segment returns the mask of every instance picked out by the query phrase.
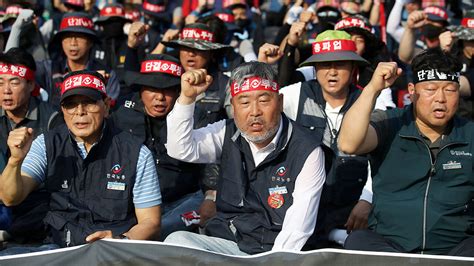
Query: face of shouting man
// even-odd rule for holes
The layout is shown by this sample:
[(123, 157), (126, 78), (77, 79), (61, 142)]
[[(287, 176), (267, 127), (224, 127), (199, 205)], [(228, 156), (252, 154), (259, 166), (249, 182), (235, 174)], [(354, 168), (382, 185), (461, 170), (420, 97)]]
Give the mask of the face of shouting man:
[(262, 148), (269, 144), (278, 130), (281, 117), (281, 113), (283, 110), (283, 96), (275, 92), (257, 90), (255, 91), (243, 92), (233, 97), (231, 101), (234, 114), (234, 120), (236, 125), (242, 133), (243, 136), (255, 144), (258, 148)]
[(164, 118), (171, 111), (178, 96), (178, 91), (176, 88), (172, 88), (160, 89), (147, 86), (143, 86), (140, 92), (142, 102), (143, 102), (146, 113), (150, 116), (156, 118)]

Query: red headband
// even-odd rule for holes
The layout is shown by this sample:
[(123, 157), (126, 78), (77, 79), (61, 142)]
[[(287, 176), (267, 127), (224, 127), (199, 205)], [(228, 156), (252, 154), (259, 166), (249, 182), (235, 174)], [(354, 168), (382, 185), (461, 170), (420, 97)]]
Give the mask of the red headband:
[(23, 9), (19, 6), (10, 6), (5, 10), (5, 14), (11, 15), (15, 15), (18, 16), (20, 12)]
[(103, 8), (100, 12), (100, 16), (104, 17), (108, 17), (115, 16), (124, 17), (125, 15), (124, 9), (120, 7), (116, 6), (110, 6), (112, 7), (107, 7)]
[(448, 14), (442, 9), (438, 7), (432, 6), (424, 9), (424, 12), (427, 13), (435, 15), (440, 17), (444, 19), (444, 20), (448, 20)]
[(94, 24), (93, 24), (92, 20), (86, 17), (66, 17), (68, 18), (63, 18), (60, 25), (60, 30), (71, 27), (81, 27), (89, 29), (93, 29)]
[(356, 47), (354, 42), (351, 40), (328, 40), (326, 41), (314, 42), (312, 45), (312, 50), (313, 54), (319, 54), (331, 52), (349, 51), (354, 52), (356, 51)]
[(180, 77), (181, 76), (183, 72), (183, 67), (178, 64), (170, 61), (162, 60), (146, 60), (141, 63), (141, 68), (140, 72), (143, 73), (164, 73)]
[(61, 95), (63, 95), (66, 91), (71, 90), (77, 88), (88, 88), (97, 90), (105, 95), (106, 95), (105, 85), (101, 79), (93, 75), (87, 74), (76, 74), (78, 75), (71, 76), (65, 79), (62, 84), (61, 89)]
[(214, 35), (213, 33), (208, 31), (195, 28), (184, 28), (181, 33), (180, 35), (180, 39), (194, 39), (207, 41), (212, 42), (214, 42)]
[(34, 80), (35, 78), (35, 72), (27, 67), (22, 65), (8, 65), (0, 63), (0, 74), (7, 74), (15, 76), (26, 79), (27, 80)]
[(165, 11), (166, 7), (163, 5), (158, 5), (152, 4), (146, 1), (143, 4), (143, 8), (151, 12), (155, 12), (156, 13)]
[(372, 31), (371, 27), (368, 26), (363, 20), (356, 18), (351, 18), (349, 17), (342, 20), (335, 24), (335, 30), (339, 30), (342, 29), (355, 27), (356, 28), (361, 28), (370, 32)]
[(215, 16), (216, 16), (222, 20), (223, 21), (227, 23), (233, 23), (235, 20), (233, 15), (225, 13), (216, 13)]
[(224, 0), (222, 5), (225, 9), (226, 8), (232, 5), (236, 5), (239, 4), (247, 6), (247, 4), (245, 0)]
[(463, 26), (469, 28), (474, 28), (474, 18), (463, 18), (461, 24)]
[(262, 79), (261, 77), (253, 76), (255, 77), (250, 77), (246, 79), (245, 80), (240, 87), (235, 81), (231, 85), (231, 93), (232, 97), (233, 97), (243, 92), (262, 90), (268, 91), (277, 92), (279, 91), (279, 87), (277, 83), (266, 79)]

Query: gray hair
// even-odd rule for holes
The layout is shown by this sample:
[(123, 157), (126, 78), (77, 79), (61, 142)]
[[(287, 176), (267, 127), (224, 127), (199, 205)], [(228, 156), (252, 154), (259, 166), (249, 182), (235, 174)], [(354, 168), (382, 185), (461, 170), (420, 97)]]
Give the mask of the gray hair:
[(227, 90), (230, 90), (230, 85), (235, 82), (240, 86), (242, 86), (243, 82), (248, 78), (253, 76), (257, 76), (263, 79), (266, 79), (272, 81), (277, 81), (277, 71), (275, 71), (271, 65), (264, 63), (256, 61), (252, 61), (250, 62), (244, 63), (236, 68), (231, 72), (231, 76), (228, 83), (226, 87)]

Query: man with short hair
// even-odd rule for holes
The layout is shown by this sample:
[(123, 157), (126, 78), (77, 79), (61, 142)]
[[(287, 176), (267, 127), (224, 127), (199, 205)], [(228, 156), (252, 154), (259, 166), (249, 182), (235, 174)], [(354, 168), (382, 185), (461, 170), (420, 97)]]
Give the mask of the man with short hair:
[(88, 70), (101, 72), (107, 79), (106, 87), (107, 95), (113, 100), (117, 100), (120, 92), (120, 88), (118, 78), (113, 70), (108, 66), (104, 66), (97, 60), (104, 57), (105, 53), (92, 53), (93, 44), (98, 41), (96, 33), (94, 29), (94, 24), (91, 19), (86, 13), (77, 12), (64, 14), (60, 26), (59, 31), (54, 35), (50, 46), (50, 50), (58, 49), (61, 53), (58, 58), (54, 57), (50, 60), (41, 61), (37, 63), (38, 70), (36, 73), (36, 80), (40, 86), (48, 92), (48, 102), (59, 109), (61, 86), (64, 75), (72, 71)]
[(162, 215), (160, 240), (164, 240), (172, 232), (182, 230), (191, 230), (196, 228), (188, 225), (182, 220), (182, 216), (199, 210), (200, 206), (204, 199), (203, 194), (199, 188), (202, 172), (201, 165), (182, 162), (168, 156), (165, 145), (167, 136), (167, 128), (166, 117), (173, 107), (181, 89), (181, 75), (185, 72), (178, 59), (166, 55), (149, 54), (141, 63), (139, 72), (125, 72), (125, 79), (136, 92), (132, 98), (112, 114), (111, 118), (114, 122), (114, 125), (123, 130), (130, 133), (140, 139), (144, 145), (148, 147), (154, 156), (157, 170), (160, 180), (160, 185), (162, 197)]
[(193, 130), (193, 114), (196, 97), (205, 91), (213, 79), (203, 69), (191, 70), (182, 75), (181, 93), (172, 112), (167, 116), (168, 134), (167, 152), (170, 156), (187, 162), (204, 163), (220, 162), (222, 167), (217, 187), (217, 215), (206, 223), (206, 236), (185, 232), (175, 232), (164, 241), (229, 254), (242, 255), (259, 253), (270, 250), (300, 250), (313, 231), (316, 221), (321, 190), (325, 178), (324, 157), (318, 142), (308, 137), (306, 133), (283, 114), (283, 97), (278, 92), (278, 86), (275, 82), (276, 74), (270, 65), (257, 62), (248, 62), (238, 67), (232, 72), (228, 88), (233, 96), (231, 102), (234, 113), (234, 120), (221, 120), (204, 128)]
[(455, 115), (458, 106), (459, 94), (459, 73), (462, 65), (452, 55), (444, 53), (439, 49), (431, 49), (425, 51), (413, 59), (412, 67), (414, 75), (414, 83), (409, 84), (409, 92), (413, 103), (403, 109), (397, 109), (375, 112), (371, 115), (375, 98), (382, 89), (392, 84), (402, 72), (395, 62), (380, 63), (375, 72), (372, 80), (366, 87), (359, 98), (347, 113), (342, 125), (338, 143), (341, 151), (351, 154), (370, 154), (373, 177), (373, 209), (370, 216), (369, 230), (358, 230), (350, 234), (345, 244), (346, 249), (470, 256), (474, 255), (472, 232), (474, 226), (473, 207), (473, 160), (474, 146), (472, 142), (474, 131), (474, 124)]
[[(34, 129), (33, 138), (45, 132), (56, 124), (62, 121), (52, 106), (36, 97), (39, 91), (34, 79), (36, 68), (35, 60), (32, 56), (24, 50), (19, 48), (12, 48), (6, 53), (0, 55), (0, 149), (0, 153), (4, 154), (7, 161), (10, 156), (10, 151), (7, 144), (8, 134), (17, 128), (28, 127)], [(11, 212), (12, 226), (5, 228), (14, 239), (22, 239), (22, 242), (35, 241), (41, 241), (45, 236), (45, 231), (42, 221), (48, 209), (49, 194), (42, 189), (34, 191), (21, 205), (9, 208)], [(0, 172), (4, 170), (5, 165), (0, 165)]]
[[(310, 248), (332, 247), (336, 243), (343, 244), (347, 236), (346, 232), (356, 229), (366, 228), (368, 214), (371, 208), (371, 200), (370, 181), (367, 181), (368, 173), (368, 159), (364, 156), (353, 156), (340, 152), (337, 147), (337, 140), (341, 123), (347, 111), (357, 98), (361, 90), (356, 86), (354, 78), (359, 66), (364, 66), (368, 64), (366, 60), (356, 53), (356, 46), (350, 35), (344, 31), (328, 30), (318, 35), (313, 45), (313, 54), (301, 65), (314, 67), (315, 79), (298, 83), (282, 88), (281, 93), (285, 96), (284, 111), (286, 115), (308, 130), (309, 135), (321, 142), (325, 154), (327, 175), (322, 195), (317, 226), (315, 233), (308, 243)], [(364, 189), (366, 182), (368, 187)]]
[(91, 71), (75, 71), (65, 76), (61, 94), (61, 109), (64, 115), (65, 124), (41, 135), (33, 141), (33, 129), (24, 127), (9, 132), (8, 143), (11, 155), (0, 179), (2, 186), (0, 195), (4, 204), (8, 206), (19, 204), (35, 189), (42, 185), (51, 193), (50, 209), (44, 220), (50, 231), (48, 242), (61, 247), (78, 245), (104, 238), (157, 239), (160, 226), (160, 211), (161, 197), (159, 183), (151, 152), (137, 139), (126, 132), (119, 131), (106, 121), (109, 110), (109, 99), (106, 94), (104, 78), (98, 73)]

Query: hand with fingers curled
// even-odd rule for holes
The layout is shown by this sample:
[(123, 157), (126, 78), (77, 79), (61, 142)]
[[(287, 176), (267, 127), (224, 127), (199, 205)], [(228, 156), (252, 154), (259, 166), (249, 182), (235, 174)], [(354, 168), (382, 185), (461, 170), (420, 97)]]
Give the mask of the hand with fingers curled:
[(448, 52), (450, 52), (452, 47), (453, 47), (456, 37), (456, 34), (453, 32), (449, 31), (445, 31), (439, 35), (440, 47), (443, 51)]
[(213, 80), (212, 76), (208, 75), (206, 69), (194, 69), (185, 72), (181, 77), (181, 93), (179, 99), (179, 103), (186, 105), (193, 103), (198, 95), (206, 91), (208, 87), (209, 87)]
[(302, 36), (305, 31), (306, 25), (308, 23), (300, 21), (292, 24), (288, 37), (287, 42), (290, 45), (296, 47)]
[(18, 161), (22, 161), (26, 156), (30, 149), (31, 145), (33, 141), (33, 129), (31, 128), (22, 127), (13, 130), (10, 132), (8, 137), (7, 142), (10, 152), (10, 159)]
[(402, 73), (402, 69), (398, 67), (397, 62), (380, 62), (374, 72), (370, 81), (366, 87), (368, 89), (372, 89), (379, 92), (386, 88), (391, 86), (395, 81)]
[(147, 32), (149, 28), (149, 26), (141, 22), (135, 22), (130, 26), (127, 43), (128, 47), (133, 48), (135, 48), (141, 44), (144, 40)]
[(427, 14), (420, 10), (416, 10), (418, 11), (414, 11), (408, 16), (407, 23), (407, 27), (410, 29), (416, 29), (420, 28), (426, 24), (427, 18), (428, 17)]
[(258, 61), (264, 63), (271, 64), (275, 63), (283, 56), (283, 52), (281, 51), (279, 46), (268, 43), (263, 44), (259, 49), (258, 57)]

